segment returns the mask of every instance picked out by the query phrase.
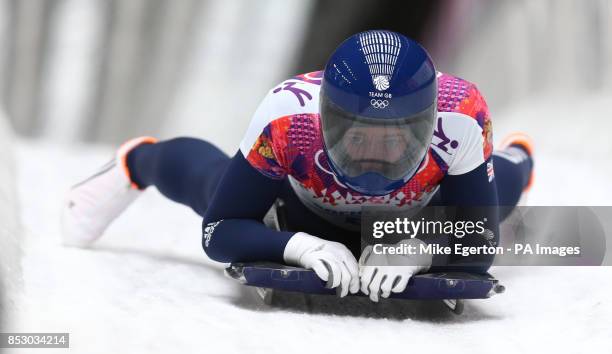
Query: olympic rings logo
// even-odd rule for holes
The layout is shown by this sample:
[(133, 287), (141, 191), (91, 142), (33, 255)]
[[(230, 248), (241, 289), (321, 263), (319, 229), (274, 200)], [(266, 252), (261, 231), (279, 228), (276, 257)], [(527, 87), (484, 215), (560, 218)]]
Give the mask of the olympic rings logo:
[(376, 108), (377, 109), (382, 109), (386, 108), (389, 104), (389, 101), (387, 100), (375, 99), (371, 99), (370, 103), (372, 107)]

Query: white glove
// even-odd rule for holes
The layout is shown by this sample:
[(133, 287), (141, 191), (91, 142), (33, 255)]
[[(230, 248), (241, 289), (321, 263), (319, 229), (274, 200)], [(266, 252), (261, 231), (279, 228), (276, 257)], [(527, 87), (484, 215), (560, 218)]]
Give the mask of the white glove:
[[(408, 255), (404, 255), (374, 254), (372, 246), (367, 246), (362, 253), (359, 261), (361, 289), (362, 292), (370, 297), (371, 301), (378, 302), (380, 295), (385, 298), (389, 297), (391, 292), (399, 293), (404, 291), (411, 277), (415, 274), (428, 270), (431, 265), (431, 255), (426, 254)], [(411, 244), (418, 248), (423, 241), (416, 239), (407, 239), (398, 243), (401, 244)]]
[(347, 295), (349, 291), (353, 294), (359, 292), (359, 268), (355, 258), (346, 246), (340, 243), (325, 240), (302, 232), (297, 232), (288, 242), (284, 251), (284, 259), (287, 264), (298, 265), (305, 268), (314, 270), (318, 277), (327, 282), (327, 286), (331, 288), (336, 288), (340, 286), (340, 296), (343, 297)]

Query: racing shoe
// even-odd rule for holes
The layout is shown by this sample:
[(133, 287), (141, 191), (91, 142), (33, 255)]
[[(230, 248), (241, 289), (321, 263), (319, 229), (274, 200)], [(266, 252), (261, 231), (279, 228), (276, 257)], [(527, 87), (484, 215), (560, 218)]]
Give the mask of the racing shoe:
[(62, 209), (62, 225), (63, 243), (68, 246), (87, 247), (100, 237), (113, 220), (123, 212), (142, 192), (131, 180), (126, 159), (129, 152), (141, 144), (157, 142), (153, 137), (139, 137), (131, 140), (123, 144), (118, 150), (115, 157), (103, 166), (93, 175), (72, 187), (68, 193)]

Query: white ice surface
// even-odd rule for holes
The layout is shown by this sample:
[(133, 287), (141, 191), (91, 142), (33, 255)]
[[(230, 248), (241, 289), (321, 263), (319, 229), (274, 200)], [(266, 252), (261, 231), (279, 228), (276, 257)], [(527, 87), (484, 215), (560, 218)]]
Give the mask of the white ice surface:
[[(114, 223), (103, 238), (90, 250), (66, 248), (60, 244), (59, 209), (64, 192), (70, 184), (86, 176), (109, 158), (112, 152), (109, 147), (61, 146), (42, 142), (22, 141), (18, 148), (21, 212), (25, 230), (23, 267), (24, 279), (23, 303), (16, 309), (18, 320), (10, 330), (29, 332), (71, 332), (71, 352), (78, 353), (300, 353), (397, 353), (511, 353), (524, 352), (577, 353), (609, 351), (612, 340), (612, 269), (604, 267), (577, 268), (494, 268), (492, 272), (507, 286), (506, 293), (487, 300), (468, 301), (463, 316), (453, 316), (438, 303), (389, 301), (376, 305), (362, 298), (339, 302), (333, 298), (317, 299), (313, 312), (306, 312), (298, 305), (273, 310), (259, 304), (252, 290), (227, 279), (222, 274), (223, 265), (208, 261), (200, 247), (200, 219), (189, 209), (166, 200), (153, 190), (148, 191)], [(579, 105), (556, 101), (540, 107), (532, 105), (504, 113), (495, 123), (497, 141), (506, 132), (518, 129), (531, 133), (538, 143), (536, 184), (529, 200), (530, 204), (551, 205), (607, 205), (612, 198), (610, 182), (612, 145), (608, 138), (610, 123), (605, 123), (607, 98), (602, 96)], [(63, 353), (67, 350), (45, 350), (45, 353)]]

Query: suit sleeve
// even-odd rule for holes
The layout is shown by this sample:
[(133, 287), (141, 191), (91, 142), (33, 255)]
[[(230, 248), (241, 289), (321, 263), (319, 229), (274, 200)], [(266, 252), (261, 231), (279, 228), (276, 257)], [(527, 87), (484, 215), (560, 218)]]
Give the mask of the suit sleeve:
[[(495, 246), (499, 243), (499, 219), (497, 189), (493, 172), (492, 157), (492, 126), (488, 108), (485, 99), (475, 85), (460, 80), (459, 84), (465, 86), (456, 111), (449, 114), (449, 119), (438, 124), (444, 124), (449, 140), (456, 140), (457, 150), (448, 150), (452, 155), (449, 161), (448, 173), (440, 184), (441, 201), (444, 206), (455, 208), (453, 212), (455, 221), (470, 221), (474, 222), (486, 220), (486, 233), (457, 238), (453, 235), (445, 235), (446, 240), (437, 240), (451, 246), (453, 250), (456, 243), (461, 243), (464, 247)], [(451, 270), (458, 271), (485, 272), (493, 262), (494, 255), (478, 255), (466, 257), (453, 255), (437, 262), (440, 266), (445, 267), (451, 266)], [(441, 125), (439, 125), (437, 134), (444, 136)], [(443, 143), (439, 143), (436, 147), (439, 151)], [(440, 151), (443, 157), (445, 151)]]
[(283, 256), (285, 246), (294, 233), (276, 231), (265, 226), (262, 220), (277, 198), (285, 180), (287, 172), (283, 146), (273, 139), (283, 127), (278, 127), (280, 120), (272, 119), (279, 116), (279, 109), (283, 108), (283, 102), (273, 98), (273, 93), (269, 93), (258, 107), (244, 136), (239, 150), (232, 159), (224, 175), (206, 212), (203, 223), (203, 236), (202, 243), (204, 250), (211, 259), (221, 262), (254, 261), (270, 261), (284, 263)]
[[(469, 221), (476, 222), (485, 220), (486, 230), (481, 234), (474, 234), (459, 238), (452, 235), (447, 236), (448, 242), (454, 251), (455, 243), (460, 243), (465, 247), (497, 246), (499, 242), (499, 225), (497, 189), (495, 181), (491, 174), (491, 158), (473, 170), (463, 175), (448, 175), (441, 184), (442, 204), (449, 207), (456, 207), (454, 215), (455, 221)], [(466, 257), (453, 254), (446, 261), (444, 266), (451, 266), (453, 271), (486, 272), (493, 262), (495, 255), (475, 255)]]
[(270, 178), (254, 168), (245, 158), (239, 150), (232, 159), (205, 215), (203, 223), (203, 235), (202, 244), (205, 251), (210, 258), (219, 262), (256, 261), (270, 261), (284, 263), (283, 254), (286, 243), (293, 236), (294, 232), (280, 232), (267, 227), (262, 223), (263, 218), (275, 201), (283, 184), (283, 179), (277, 178)]

